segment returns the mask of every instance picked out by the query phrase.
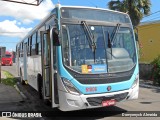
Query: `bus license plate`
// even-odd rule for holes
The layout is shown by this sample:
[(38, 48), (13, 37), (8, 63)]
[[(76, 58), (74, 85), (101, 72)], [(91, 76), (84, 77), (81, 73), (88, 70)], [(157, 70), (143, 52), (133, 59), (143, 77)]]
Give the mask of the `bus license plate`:
[(106, 101), (102, 101), (102, 106), (111, 106), (116, 104), (116, 101), (114, 100), (108, 100)]

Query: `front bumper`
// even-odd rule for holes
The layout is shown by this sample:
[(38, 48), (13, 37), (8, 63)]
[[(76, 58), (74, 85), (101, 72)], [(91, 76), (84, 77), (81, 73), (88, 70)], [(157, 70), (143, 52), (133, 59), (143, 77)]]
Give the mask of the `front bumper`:
[(115, 102), (119, 102), (127, 100), (136, 99), (138, 98), (139, 89), (139, 85), (138, 83), (135, 87), (128, 90), (125, 90), (116, 92), (108, 93), (99, 94), (83, 95), (75, 95), (68, 93), (67, 93), (63, 91), (59, 91), (59, 109), (63, 111), (69, 111), (85, 109), (96, 108), (103, 107), (102, 105), (102, 101), (114, 99), (117, 101)]
[(12, 65), (12, 61), (4, 61), (0, 64), (5, 65)]

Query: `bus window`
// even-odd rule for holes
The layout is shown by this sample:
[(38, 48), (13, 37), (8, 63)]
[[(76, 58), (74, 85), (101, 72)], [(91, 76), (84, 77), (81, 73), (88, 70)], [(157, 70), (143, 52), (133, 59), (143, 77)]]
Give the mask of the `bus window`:
[(37, 37), (37, 32), (32, 35), (31, 48), (31, 55), (36, 55), (36, 43), (37, 39), (36, 41)]
[(20, 57), (23, 57), (23, 41), (20, 45)]
[(41, 48), (42, 50), (41, 45), (41, 37), (40, 33), (41, 31), (45, 31), (45, 27), (43, 26), (38, 30), (37, 37), (37, 48), (36, 48), (38, 53), (36, 54), (41, 55)]
[(66, 65), (69, 65), (69, 60), (70, 62), (69, 57), (69, 44), (68, 40), (69, 42), (68, 37), (66, 27), (65, 25), (61, 26), (63, 27), (62, 31), (63, 37), (63, 45), (62, 43), (64, 51), (63, 50), (64, 62)]
[(30, 56), (30, 42), (31, 38), (29, 36), (28, 41), (28, 48), (27, 52), (28, 50), (27, 55)]
[(53, 30), (53, 45), (55, 46), (59, 46), (60, 45), (58, 35), (58, 31), (57, 30)]

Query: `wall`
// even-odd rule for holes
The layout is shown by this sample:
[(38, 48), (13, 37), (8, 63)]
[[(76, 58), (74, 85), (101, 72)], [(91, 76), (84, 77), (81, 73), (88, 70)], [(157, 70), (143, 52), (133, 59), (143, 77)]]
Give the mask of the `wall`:
[(140, 62), (145, 62), (149, 63), (155, 59), (153, 58), (156, 58), (159, 54), (160, 56), (160, 20), (159, 23), (150, 23), (138, 26), (138, 34), (140, 45)]

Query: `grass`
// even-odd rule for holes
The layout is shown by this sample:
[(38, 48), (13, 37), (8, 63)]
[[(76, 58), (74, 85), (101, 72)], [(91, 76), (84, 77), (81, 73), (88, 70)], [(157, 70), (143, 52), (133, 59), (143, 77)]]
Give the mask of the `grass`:
[(3, 74), (7, 77), (2, 79), (2, 83), (6, 85), (13, 86), (16, 84), (17, 80), (18, 79), (14, 78), (14, 76), (10, 73), (6, 71), (2, 71), (3, 73)]

